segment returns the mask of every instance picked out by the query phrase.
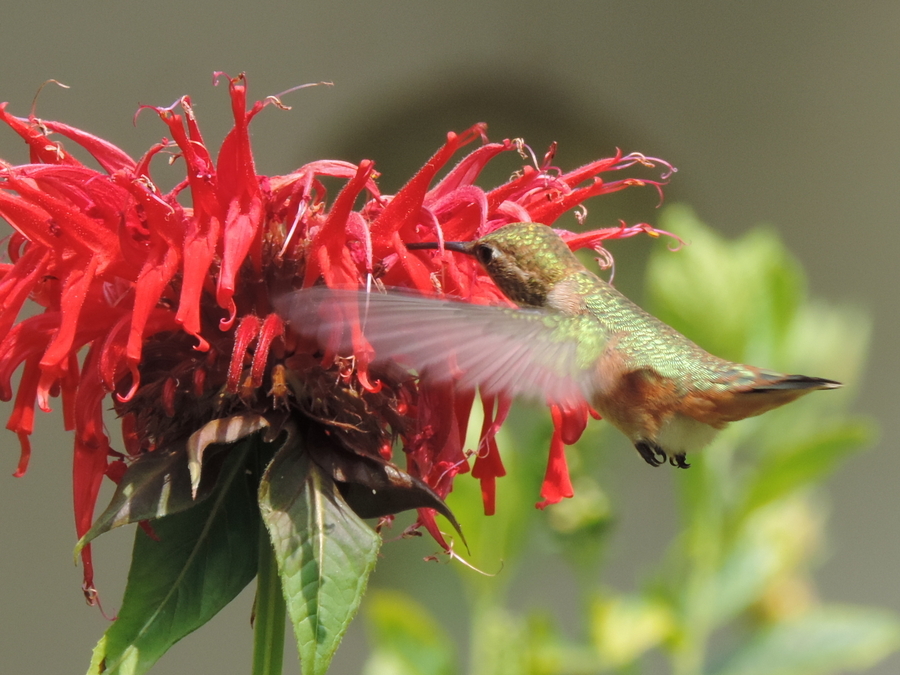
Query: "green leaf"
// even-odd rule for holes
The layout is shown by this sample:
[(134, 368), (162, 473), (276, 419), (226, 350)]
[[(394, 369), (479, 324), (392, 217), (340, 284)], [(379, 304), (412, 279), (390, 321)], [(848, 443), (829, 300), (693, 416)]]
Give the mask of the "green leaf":
[(403, 592), (379, 590), (371, 593), (366, 602), (365, 614), (370, 642), (373, 652), (363, 672), (367, 675), (450, 675), (456, 672), (455, 645), (434, 617), (421, 605)]
[(792, 448), (788, 452), (772, 454), (761, 463), (756, 472), (756, 478), (749, 488), (744, 507), (744, 514), (783, 496), (800, 487), (822, 479), (831, 473), (839, 462), (851, 454), (865, 448), (873, 441), (874, 431), (870, 423), (863, 421), (852, 421), (829, 429)]
[(262, 445), (257, 439), (249, 439), (234, 446), (223, 465), (217, 486), (210, 498), (192, 509), (154, 521), (153, 528), (158, 541), (152, 540), (142, 529), (137, 531), (125, 596), (117, 619), (95, 648), (88, 675), (135, 675), (146, 672), (175, 642), (205, 623), (238, 594), (256, 574), (259, 520), (254, 481), (248, 478), (246, 468), (249, 455)]
[(339, 643), (358, 608), (369, 576), (375, 564), (381, 538), (359, 518), (343, 500), (333, 480), (304, 453), (297, 443), (289, 440), (278, 452), (268, 468), (259, 488), (259, 500), (262, 516), (273, 545), (287, 605), (297, 640), (300, 659), (304, 675), (321, 675), (326, 672)]
[(621, 596), (610, 598), (599, 598), (592, 604), (590, 612), (592, 641), (606, 664), (617, 668), (632, 662), (648, 650), (657, 646), (670, 637), (675, 630), (676, 624), (671, 608), (668, 604), (650, 596)]
[(200, 503), (210, 495), (218, 477), (217, 466), (209, 459), (206, 474), (200, 485), (196, 498), (192, 498), (187, 458), (182, 444), (179, 448), (144, 453), (129, 466), (117, 487), (109, 505), (78, 543), (75, 550), (76, 557), (83, 547), (102, 534), (120, 526), (146, 520), (152, 520), (184, 511)]
[[(526, 621), (504, 608), (494, 605), (473, 610), (471, 658), (471, 675), (523, 675), (534, 672), (529, 663), (532, 657), (532, 651), (541, 641), (531, 639)], [(566, 672), (562, 667), (555, 672)]]
[(886, 611), (864, 608), (831, 606), (820, 609), (791, 620), (777, 624), (760, 633), (731, 657), (714, 675), (815, 675), (868, 668), (896, 650), (900, 644), (900, 621), (897, 616)]
[(816, 553), (821, 533), (822, 516), (820, 510), (805, 492), (798, 492), (751, 512), (741, 523), (734, 539), (727, 542), (725, 556), (709, 580), (711, 587), (710, 600), (707, 605), (711, 623), (717, 625), (725, 623), (761, 600), (765, 603), (787, 579), (803, 577), (811, 559)]

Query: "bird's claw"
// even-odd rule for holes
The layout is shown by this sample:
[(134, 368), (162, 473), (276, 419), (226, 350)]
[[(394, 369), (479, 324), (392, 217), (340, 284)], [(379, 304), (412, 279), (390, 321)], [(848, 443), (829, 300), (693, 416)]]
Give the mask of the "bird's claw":
[(685, 454), (681, 453), (670, 456), (658, 445), (652, 442), (646, 441), (641, 441), (634, 444), (642, 458), (649, 464), (654, 467), (659, 466), (667, 461), (673, 466), (678, 468), (685, 469), (691, 467), (685, 460)]
[(684, 454), (677, 454), (669, 457), (669, 463), (677, 468), (686, 469), (692, 466), (686, 462)]
[(661, 466), (667, 459), (667, 454), (655, 443), (644, 441), (635, 443), (635, 446), (642, 458), (649, 464), (654, 467)]

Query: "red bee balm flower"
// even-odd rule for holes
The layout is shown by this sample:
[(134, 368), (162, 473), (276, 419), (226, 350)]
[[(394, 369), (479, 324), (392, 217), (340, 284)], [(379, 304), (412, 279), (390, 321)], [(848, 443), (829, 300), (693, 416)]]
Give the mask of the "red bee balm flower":
[[(474, 260), (407, 251), (408, 243), (430, 241), (470, 241), (511, 222), (533, 221), (549, 225), (589, 197), (659, 182), (630, 178), (605, 182), (600, 175), (636, 166), (670, 166), (637, 154), (602, 159), (565, 174), (551, 166), (552, 148), (540, 165), (525, 164), (508, 182), (487, 192), (473, 183), (486, 164), (501, 153), (523, 150), (518, 141), (487, 142), (483, 124), (449, 136), (443, 146), (394, 197), (379, 194), (372, 162), (314, 161), (283, 177), (256, 174), (247, 126), (266, 104), (258, 101), (247, 111), (244, 78), (228, 80), (235, 123), (213, 160), (186, 96), (171, 108), (153, 108), (172, 134), (136, 161), (105, 140), (61, 123), (12, 116), (0, 105), (0, 118), (29, 143), (31, 164), (0, 166), (0, 213), (14, 228), (0, 282), (0, 384), (4, 401), (12, 398), (11, 376), (23, 364), (9, 427), (21, 440), (21, 455), (16, 476), (26, 473), (36, 406), (48, 412), (51, 397), (61, 396), (66, 428), (74, 431), (74, 508), (78, 537), (89, 532), (103, 475), (118, 482), (139, 458), (177, 448), (188, 455), (194, 496), (205, 491), (199, 479), (206, 445), (233, 441), (266, 428), (269, 440), (282, 430), (305, 439), (313, 460), (339, 487), (344, 498), (363, 517), (388, 515), (405, 508), (419, 508), (419, 522), (447, 548), (433, 518), (457, 475), (471, 468), (462, 443), (475, 393), (419, 381), (397, 365), (373, 365), (364, 339), (355, 340), (354, 354), (322, 354), (273, 312), (271, 298), (311, 285), (367, 288), (374, 284), (449, 295), (476, 303), (509, 303)], [(570, 411), (553, 405), (554, 437), (542, 495), (546, 505), (572, 495), (562, 447), (580, 436), (590, 411), (586, 404)], [(494, 510), (495, 479), (505, 474), (494, 438), (508, 411), (510, 401), (498, 396), (484, 400), (482, 440), (471, 470), (481, 482), (486, 512)], [(176, 145), (187, 176), (173, 190), (163, 194), (150, 176), (151, 159)], [(658, 231), (640, 224), (579, 234), (559, 232), (572, 248), (590, 246), (602, 253), (602, 240)], [(124, 451), (114, 450), (104, 430), (101, 406), (109, 393), (122, 420)], [(88, 151), (102, 168), (96, 171), (73, 158), (55, 138), (61, 136)], [(461, 147), (479, 140), (483, 142), (437, 182), (435, 177)], [(82, 547), (86, 593), (93, 599), (90, 545)], [(384, 484), (383, 499), (359, 497), (352, 485), (370, 486)], [(322, 177), (344, 181), (338, 195), (329, 199)], [(37, 315), (19, 318), (28, 297), (45, 309)], [(391, 464), (398, 446), (406, 456), (405, 472)]]

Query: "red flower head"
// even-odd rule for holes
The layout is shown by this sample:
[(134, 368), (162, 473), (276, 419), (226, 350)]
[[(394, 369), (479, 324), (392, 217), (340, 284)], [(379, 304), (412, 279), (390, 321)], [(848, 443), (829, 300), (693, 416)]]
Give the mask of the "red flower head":
[[(258, 101), (247, 111), (245, 80), (228, 80), (235, 123), (213, 160), (186, 96), (171, 108), (153, 108), (172, 135), (135, 161), (109, 142), (61, 123), (14, 117), (0, 104), (0, 118), (29, 143), (31, 164), (0, 166), (0, 213), (14, 228), (0, 282), (0, 395), (12, 399), (11, 375), (24, 365), (8, 427), (22, 442), (17, 476), (27, 469), (35, 406), (48, 412), (51, 397), (61, 397), (66, 428), (75, 431), (74, 490), (77, 535), (88, 532), (103, 475), (119, 481), (128, 465), (142, 455), (185, 442), (193, 470), (198, 470), (207, 443), (234, 440), (227, 423), (237, 420), (244, 434), (288, 425), (318, 439), (316, 461), (342, 483), (367, 482), (391, 462), (397, 440), (406, 455), (405, 485), (436, 496), (384, 504), (348, 501), (364, 516), (419, 506), (420, 522), (446, 547), (431, 510), (450, 491), (455, 475), (471, 469), (462, 443), (475, 394), (445, 385), (424, 385), (398, 367), (372, 367), (363, 339), (351, 354), (324, 354), (295, 334), (272, 309), (271, 298), (320, 283), (333, 287), (406, 287), (433, 294), (440, 278), (443, 292), (478, 304), (508, 302), (476, 262), (409, 251), (406, 244), (425, 241), (469, 241), (511, 222), (531, 221), (549, 224), (590, 197), (657, 182), (628, 178), (606, 182), (602, 174), (660, 162), (635, 154), (599, 160), (566, 174), (551, 166), (552, 149), (541, 163), (527, 164), (506, 183), (487, 192), (473, 184), (484, 166), (498, 154), (523, 149), (517, 141), (487, 142), (483, 124), (447, 137), (445, 144), (394, 197), (379, 194), (372, 162), (314, 161), (283, 177), (256, 174), (247, 126), (266, 104)], [(572, 494), (562, 449), (580, 436), (590, 411), (586, 405), (551, 409), (555, 432), (542, 496), (546, 505)], [(495, 479), (505, 473), (494, 439), (511, 403), (499, 396), (482, 400), (486, 417), (471, 473), (481, 481), (486, 511), (493, 512)], [(151, 176), (151, 159), (175, 145), (185, 166), (186, 178), (168, 193), (160, 192)], [(645, 224), (577, 234), (559, 232), (572, 248), (591, 246), (604, 255), (602, 240), (657, 232)], [(108, 394), (122, 419), (124, 451), (113, 450), (104, 428), (101, 410)], [(54, 137), (61, 136), (87, 150), (102, 168), (96, 171), (72, 157)], [(439, 181), (435, 177), (461, 147), (482, 142)], [(93, 591), (90, 548), (82, 549), (86, 591)], [(28, 297), (45, 309), (31, 318), (18, 318)], [(338, 178), (344, 187), (331, 199), (321, 179)]]

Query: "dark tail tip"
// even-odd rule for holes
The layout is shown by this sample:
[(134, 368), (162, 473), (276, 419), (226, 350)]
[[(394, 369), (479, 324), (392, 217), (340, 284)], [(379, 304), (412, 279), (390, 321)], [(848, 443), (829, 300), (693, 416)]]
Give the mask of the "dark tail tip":
[(759, 384), (753, 387), (752, 391), (757, 392), (815, 389), (834, 389), (842, 387), (842, 383), (824, 378), (812, 377), (794, 374), (796, 375), (785, 375), (771, 381), (767, 381)]

